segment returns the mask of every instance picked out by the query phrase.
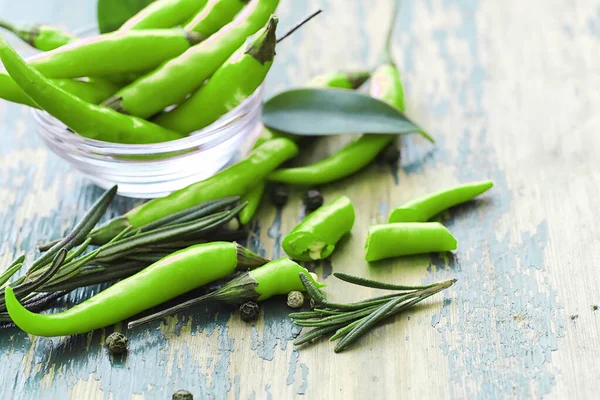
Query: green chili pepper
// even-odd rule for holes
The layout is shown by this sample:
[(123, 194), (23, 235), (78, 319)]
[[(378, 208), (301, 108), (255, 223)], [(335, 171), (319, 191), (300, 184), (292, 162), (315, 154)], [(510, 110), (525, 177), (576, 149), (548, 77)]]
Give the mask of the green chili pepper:
[(162, 114), (153, 121), (166, 128), (187, 134), (206, 127), (237, 106), (254, 93), (264, 80), (274, 60), (276, 40), (275, 32), (278, 21), (278, 17), (272, 16), (264, 29), (257, 33), (256, 37), (249, 39), (248, 43), (241, 46), (215, 73), (204, 86), (203, 86), (184, 102), (172, 110)]
[[(56, 79), (51, 81), (58, 87), (70, 93), (83, 100), (91, 103), (98, 104), (116, 92), (119, 88), (119, 86), (104, 80), (93, 79), (83, 80), (61, 79)], [(0, 74), (0, 98), (16, 103), (23, 104), (32, 107), (39, 108), (23, 91), (9, 75)]]
[(457, 249), (457, 241), (449, 231), (442, 225), (438, 223), (428, 222), (426, 223), (398, 223), (375, 225), (369, 227), (365, 248), (366, 250), (365, 260), (369, 262), (394, 257), (434, 252), (443, 252)]
[(43, 109), (64, 123), (75, 132), (83, 136), (105, 141), (123, 143), (148, 143), (161, 142), (181, 138), (181, 135), (141, 119), (124, 115), (97, 105), (88, 103), (61, 89), (55, 85), (38, 71), (29, 66), (10, 46), (4, 38), (0, 37), (0, 57), (5, 67), (13, 79), (30, 98)]
[(174, 192), (166, 197), (152, 200), (133, 209), (121, 217), (114, 219), (91, 233), (94, 245), (106, 243), (128, 226), (139, 227), (161, 218), (209, 200), (230, 196), (238, 196), (247, 193), (257, 181), (264, 180), (267, 174), (279, 165), (297, 154), (298, 149), (295, 143), (285, 138), (279, 138), (265, 143), (252, 151), (246, 159), (218, 173), (212, 177)]
[(55, 50), (37, 55), (28, 59), (28, 63), (48, 78), (69, 78), (137, 72), (145, 72), (157, 67), (165, 61), (178, 56), (198, 42), (200, 36), (194, 32), (186, 32), (181, 29), (173, 29), (151, 30), (111, 33), (83, 39)]
[(342, 196), (334, 201), (322, 206), (310, 214), (283, 239), (282, 246), (287, 255), (291, 258), (302, 261), (311, 261), (324, 259), (330, 256), (334, 250), (336, 244), (343, 236), (351, 231), (355, 218), (355, 213), (353, 205), (348, 197)]
[[(336, 153), (329, 157), (310, 165), (301, 167), (281, 169), (274, 172), (269, 176), (269, 180), (284, 183), (306, 185), (321, 185), (345, 178), (361, 170), (372, 162), (375, 158), (396, 137), (396, 135), (364, 135), (349, 144)], [(382, 56), (383, 64), (375, 70), (371, 77), (369, 92), (371, 96), (387, 102), (404, 112), (404, 100), (403, 87), (398, 70), (392, 60), (390, 50), (392, 34), (394, 28), (394, 21), (389, 26), (385, 48)], [(394, 11), (392, 15), (392, 21), (396, 20), (398, 1), (396, 1)]]
[(113, 285), (92, 298), (61, 313), (51, 315), (31, 313), (24, 308), (16, 298), (12, 288), (7, 287), (5, 292), (6, 306), (13, 322), (20, 328), (30, 334), (40, 336), (61, 336), (84, 333), (116, 323), (194, 289), (228, 276), (238, 269), (255, 268), (268, 262), (248, 250), (234, 243), (224, 242), (214, 242), (190, 247), (172, 254), (153, 264), (136, 274)]
[(128, 328), (132, 328), (148, 322), (153, 321), (178, 312), (193, 306), (215, 302), (233, 304), (239, 304), (249, 301), (262, 301), (277, 295), (286, 295), (292, 291), (306, 291), (299, 275), (304, 275), (317, 287), (323, 286), (315, 281), (305, 268), (288, 259), (275, 260), (235, 278), (218, 290), (201, 297), (193, 299), (173, 307), (129, 323)]
[[(310, 80), (306, 85), (308, 87), (327, 87), (349, 89), (358, 89), (369, 77), (371, 73), (367, 71), (345, 72), (336, 71), (319, 75)], [(245, 225), (252, 219), (257, 210), (263, 195), (266, 184), (262, 181), (243, 197), (243, 201), (249, 202), (247, 207), (242, 210), (239, 216), (240, 222)], [(269, 140), (280, 137), (285, 137), (295, 141), (300, 137), (264, 128), (261, 134), (254, 144), (254, 148)]]
[(186, 30), (200, 33), (205, 40), (220, 29), (226, 24), (230, 22), (249, 0), (209, 0), (205, 7), (185, 26)]
[(271, 181), (301, 185), (319, 185), (328, 183), (345, 178), (359, 171), (371, 163), (378, 153), (392, 140), (389, 135), (365, 135), (357, 140), (349, 144), (333, 155), (313, 164), (301, 167), (279, 169), (270, 174), (268, 178)]
[(205, 6), (207, 0), (155, 0), (123, 24), (119, 29), (119, 31), (171, 28), (179, 25), (183, 23)]
[(472, 199), (493, 187), (493, 181), (489, 180), (488, 181), (476, 182), (461, 185), (432, 193), (404, 204), (392, 212), (389, 218), (389, 223), (404, 222), (425, 222), (445, 210)]
[(104, 104), (123, 112), (140, 117), (147, 118), (161, 111), (171, 105), (180, 103), (188, 94), (193, 92), (222, 65), (237, 48), (242, 45), (247, 37), (253, 34), (263, 27), (277, 7), (279, 0), (251, 0), (249, 4), (241, 11), (231, 23), (226, 25), (208, 39), (190, 49), (181, 55), (169, 61), (151, 73), (139, 79), (116, 94)]
[(4, 21), (0, 21), (0, 27), (8, 30), (33, 47), (42, 51), (50, 51), (79, 39), (77, 37), (59, 28), (44, 24), (38, 24), (31, 26), (17, 26)]

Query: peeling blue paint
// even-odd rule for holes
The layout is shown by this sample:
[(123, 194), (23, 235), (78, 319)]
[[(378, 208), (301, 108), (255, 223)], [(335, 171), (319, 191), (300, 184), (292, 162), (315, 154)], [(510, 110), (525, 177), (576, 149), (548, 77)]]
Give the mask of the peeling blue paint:
[(234, 395), (235, 400), (239, 400), (240, 398), (240, 377), (241, 376), (237, 375), (234, 378)]
[(600, 37), (600, 8), (598, 8), (595, 15), (591, 17), (588, 18), (587, 25), (589, 32), (593, 35), (597, 37)]
[(286, 382), (287, 385), (291, 385), (294, 381), (299, 355), (298, 351), (294, 350), (291, 355), (289, 364), (288, 375)]
[(297, 337), (301, 329), (293, 324), (288, 316), (290, 311), (285, 303), (278, 301), (268, 301), (263, 308), (264, 312), (264, 327), (261, 335), (259, 335), (257, 330), (253, 329), (252, 336), (252, 350), (256, 352), (262, 360), (272, 361), (275, 356), (275, 349), (279, 346), (280, 350), (285, 351), (289, 341)]
[(306, 394), (308, 383), (308, 378), (309, 370), (307, 365), (303, 363), (300, 364), (302, 378), (302, 382), (298, 388), (296, 392), (297, 394), (302, 395)]
[(267, 233), (270, 238), (274, 239), (274, 245), (272, 251), (272, 259), (280, 258), (281, 254), (281, 246), (282, 238), (281, 227), (282, 209), (278, 207), (272, 224), (268, 230)]

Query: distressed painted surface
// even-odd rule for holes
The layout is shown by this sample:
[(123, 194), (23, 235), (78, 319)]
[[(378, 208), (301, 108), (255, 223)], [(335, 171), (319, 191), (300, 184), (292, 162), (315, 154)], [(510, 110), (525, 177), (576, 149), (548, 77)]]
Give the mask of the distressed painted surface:
[[(343, 193), (355, 201), (358, 213), (355, 229), (329, 262), (314, 267), (325, 278), (335, 270), (409, 283), (459, 278), (455, 287), (376, 330), (349, 352), (334, 356), (329, 342), (296, 349), (289, 342), (298, 332), (286, 317), (288, 310), (278, 300), (267, 303), (262, 319), (250, 327), (228, 310), (201, 310), (169, 318), (166, 323), (130, 333), (131, 350), (126, 359), (111, 359), (99, 344), (113, 329), (67, 338), (32, 338), (16, 330), (0, 331), (0, 398), (166, 398), (179, 387), (193, 391), (197, 398), (231, 399), (328, 398), (593, 398), (600, 375), (598, 317), (600, 275), (595, 267), (600, 255), (598, 227), (600, 172), (597, 154), (600, 150), (599, 78), (595, 68), (600, 63), (600, 0), (562, 1), (404, 0), (395, 41), (395, 56), (404, 73), (409, 114), (439, 139), (433, 148), (417, 137), (403, 140), (402, 167), (396, 171), (380, 165), (324, 189), (329, 200)], [(0, 266), (24, 251), (31, 255), (37, 242), (64, 233), (100, 193), (44, 148), (37, 136), (27, 109), (0, 102)], [(331, 68), (370, 68), (377, 58), (390, 8), (390, 1), (324, 0), (305, 2), (283, 0), (279, 14), (284, 28), (320, 6), (326, 13), (282, 44), (267, 89), (271, 94)], [(494, 178), (497, 187), (481, 200), (440, 216), (459, 240), (459, 250), (452, 256), (412, 257), (367, 265), (360, 260), (367, 225), (385, 220), (390, 209), (410, 198), (451, 184), (486, 178)], [(0, 16), (12, 20), (44, 21), (75, 29), (93, 23), (95, 2), (90, 0), (0, 0)], [(285, 209), (276, 211), (264, 203), (250, 239), (251, 246), (270, 256), (279, 257), (281, 237), (303, 216), (299, 189)], [(326, 278), (330, 294), (341, 300), (354, 300), (372, 293)], [(334, 140), (312, 147), (312, 159), (332, 152), (339, 144)], [(113, 216), (133, 206), (134, 200), (117, 199), (110, 211)], [(66, 302), (72, 303), (101, 289), (73, 294)]]

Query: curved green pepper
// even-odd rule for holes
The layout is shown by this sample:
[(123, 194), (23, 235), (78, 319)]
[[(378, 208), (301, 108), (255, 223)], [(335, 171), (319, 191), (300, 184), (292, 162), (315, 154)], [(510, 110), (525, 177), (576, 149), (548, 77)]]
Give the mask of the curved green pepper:
[[(310, 165), (293, 168), (280, 169), (273, 172), (268, 179), (273, 181), (292, 184), (307, 185), (320, 185), (336, 181), (352, 175), (369, 165), (382, 150), (395, 139), (396, 135), (385, 135), (364, 135), (352, 142), (336, 153), (331, 156)], [(373, 97), (387, 102), (403, 111), (404, 107), (404, 100), (403, 87), (398, 69), (391, 63), (385, 63), (380, 66), (372, 73), (369, 88), (369, 94)]]
[(476, 182), (461, 185), (439, 191), (408, 202), (397, 208), (392, 212), (389, 218), (389, 223), (400, 222), (425, 222), (445, 210), (472, 199), (490, 189), (494, 185), (493, 181), (489, 180), (488, 181)]
[(266, 175), (279, 165), (297, 154), (298, 149), (295, 143), (285, 138), (278, 138), (265, 143), (252, 151), (247, 158), (207, 179), (193, 184), (187, 187), (174, 192), (163, 198), (154, 199), (133, 209), (123, 216), (112, 220), (94, 231), (90, 234), (94, 244), (102, 244), (107, 242), (128, 226), (139, 227), (163, 217), (188, 208), (206, 201), (229, 196), (240, 196), (248, 192), (256, 183), (264, 179)]
[(190, 16), (195, 14), (206, 4), (207, 0), (155, 0), (123, 24), (119, 29), (120, 31), (171, 28), (179, 25), (190, 19)]
[(300, 185), (320, 185), (336, 181), (352, 175), (358, 172), (371, 163), (376, 156), (393, 140), (393, 135), (363, 135), (358, 139), (350, 143), (333, 155), (310, 165), (299, 167), (278, 169), (268, 176), (268, 180), (278, 182)]
[(208, 283), (224, 278), (239, 269), (262, 266), (266, 261), (248, 250), (234, 243), (224, 242), (215, 242), (193, 246), (176, 252), (151, 265), (134, 275), (115, 284), (89, 299), (61, 313), (53, 314), (36, 314), (29, 311), (20, 304), (11, 288), (7, 287), (5, 292), (6, 304), (10, 317), (17, 326), (29, 334), (40, 336), (62, 336), (83, 333), (111, 325)]
[(185, 30), (193, 31), (201, 34), (203, 38), (207, 38), (219, 30), (226, 24), (230, 22), (249, 0), (209, 0), (205, 7), (185, 26)]
[(365, 249), (366, 250), (365, 259), (369, 262), (394, 257), (434, 252), (443, 252), (457, 249), (457, 242), (453, 235), (442, 225), (438, 223), (427, 222), (429, 223), (398, 223), (375, 225), (369, 227)]
[[(280, 169), (272, 173), (268, 179), (274, 181), (292, 184), (309, 185), (320, 185), (336, 181), (352, 175), (369, 165), (382, 150), (395, 139), (395, 135), (364, 135), (349, 144), (331, 156), (310, 165), (300, 167)], [(372, 97), (385, 101), (404, 112), (404, 92), (399, 70), (393, 62), (390, 51), (394, 22), (392, 22), (389, 27), (381, 64), (373, 73), (370, 80), (369, 93)], [(398, 6), (397, 1), (392, 16), (395, 22)]]
[(257, 33), (256, 37), (252, 38), (232, 55), (198, 91), (171, 111), (163, 113), (153, 120), (154, 122), (166, 128), (187, 134), (203, 128), (218, 120), (222, 116), (239, 105), (256, 91), (263, 82), (273, 62), (275, 55), (277, 17), (272, 16), (264, 29)]
[(117, 110), (133, 115), (146, 118), (156, 114), (169, 106), (180, 103), (185, 99), (186, 95), (198, 89), (206, 79), (210, 77), (244, 42), (248, 36), (252, 35), (265, 25), (271, 15), (277, 7), (279, 0), (251, 0), (249, 4), (237, 15), (235, 19), (206, 40), (191, 48), (181, 55), (167, 62), (157, 69), (124, 88), (104, 103)]
[(289, 259), (284, 258), (275, 260), (235, 278), (216, 291), (195, 299), (190, 300), (170, 308), (129, 323), (128, 329), (156, 320), (194, 306), (210, 303), (219, 303), (238, 304), (248, 301), (262, 301), (277, 295), (285, 295), (292, 291), (305, 291), (305, 287), (300, 278), (301, 274), (306, 276), (317, 288), (325, 286), (316, 281), (307, 270)]
[(39, 72), (28, 65), (10, 46), (4, 38), (0, 37), (0, 57), (5, 67), (11, 76), (26, 94), (40, 107), (64, 123), (75, 132), (83, 136), (105, 141), (123, 143), (148, 143), (161, 142), (181, 138), (181, 134), (166, 129), (141, 119), (124, 115), (103, 107), (88, 103), (59, 88)]
[(337, 242), (346, 234), (351, 231), (355, 218), (355, 213), (353, 205), (348, 197), (342, 196), (334, 201), (322, 206), (310, 214), (283, 239), (282, 246), (287, 255), (291, 258), (302, 261), (311, 261), (324, 259), (330, 256), (334, 250)]
[[(336, 181), (352, 175), (369, 165), (384, 148), (395, 139), (395, 135), (382, 135), (364, 135), (350, 143), (333, 155), (310, 165), (300, 167), (279, 169), (269, 175), (268, 180), (284, 183), (303, 185), (320, 185)], [(377, 68), (371, 76), (369, 91), (371, 96), (387, 102), (404, 111), (404, 96), (399, 71), (393, 64), (387, 63)]]

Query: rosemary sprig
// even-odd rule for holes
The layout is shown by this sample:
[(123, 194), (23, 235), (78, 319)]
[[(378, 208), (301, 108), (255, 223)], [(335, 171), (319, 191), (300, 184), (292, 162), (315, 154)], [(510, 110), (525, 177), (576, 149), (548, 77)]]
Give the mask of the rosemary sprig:
[(380, 322), (402, 311), (451, 286), (456, 280), (454, 279), (423, 286), (409, 286), (392, 284), (363, 278), (341, 273), (335, 273), (334, 276), (346, 282), (365, 287), (380, 289), (394, 290), (396, 293), (364, 300), (360, 302), (344, 304), (329, 301), (326, 297), (312, 282), (301, 275), (300, 277), (309, 295), (318, 306), (312, 311), (300, 312), (289, 314), (295, 325), (315, 328), (296, 339), (293, 344), (298, 345), (305, 344), (330, 333), (336, 332), (330, 337), (330, 341), (341, 339), (334, 348), (334, 352), (340, 352), (361, 338), (374, 326)]

